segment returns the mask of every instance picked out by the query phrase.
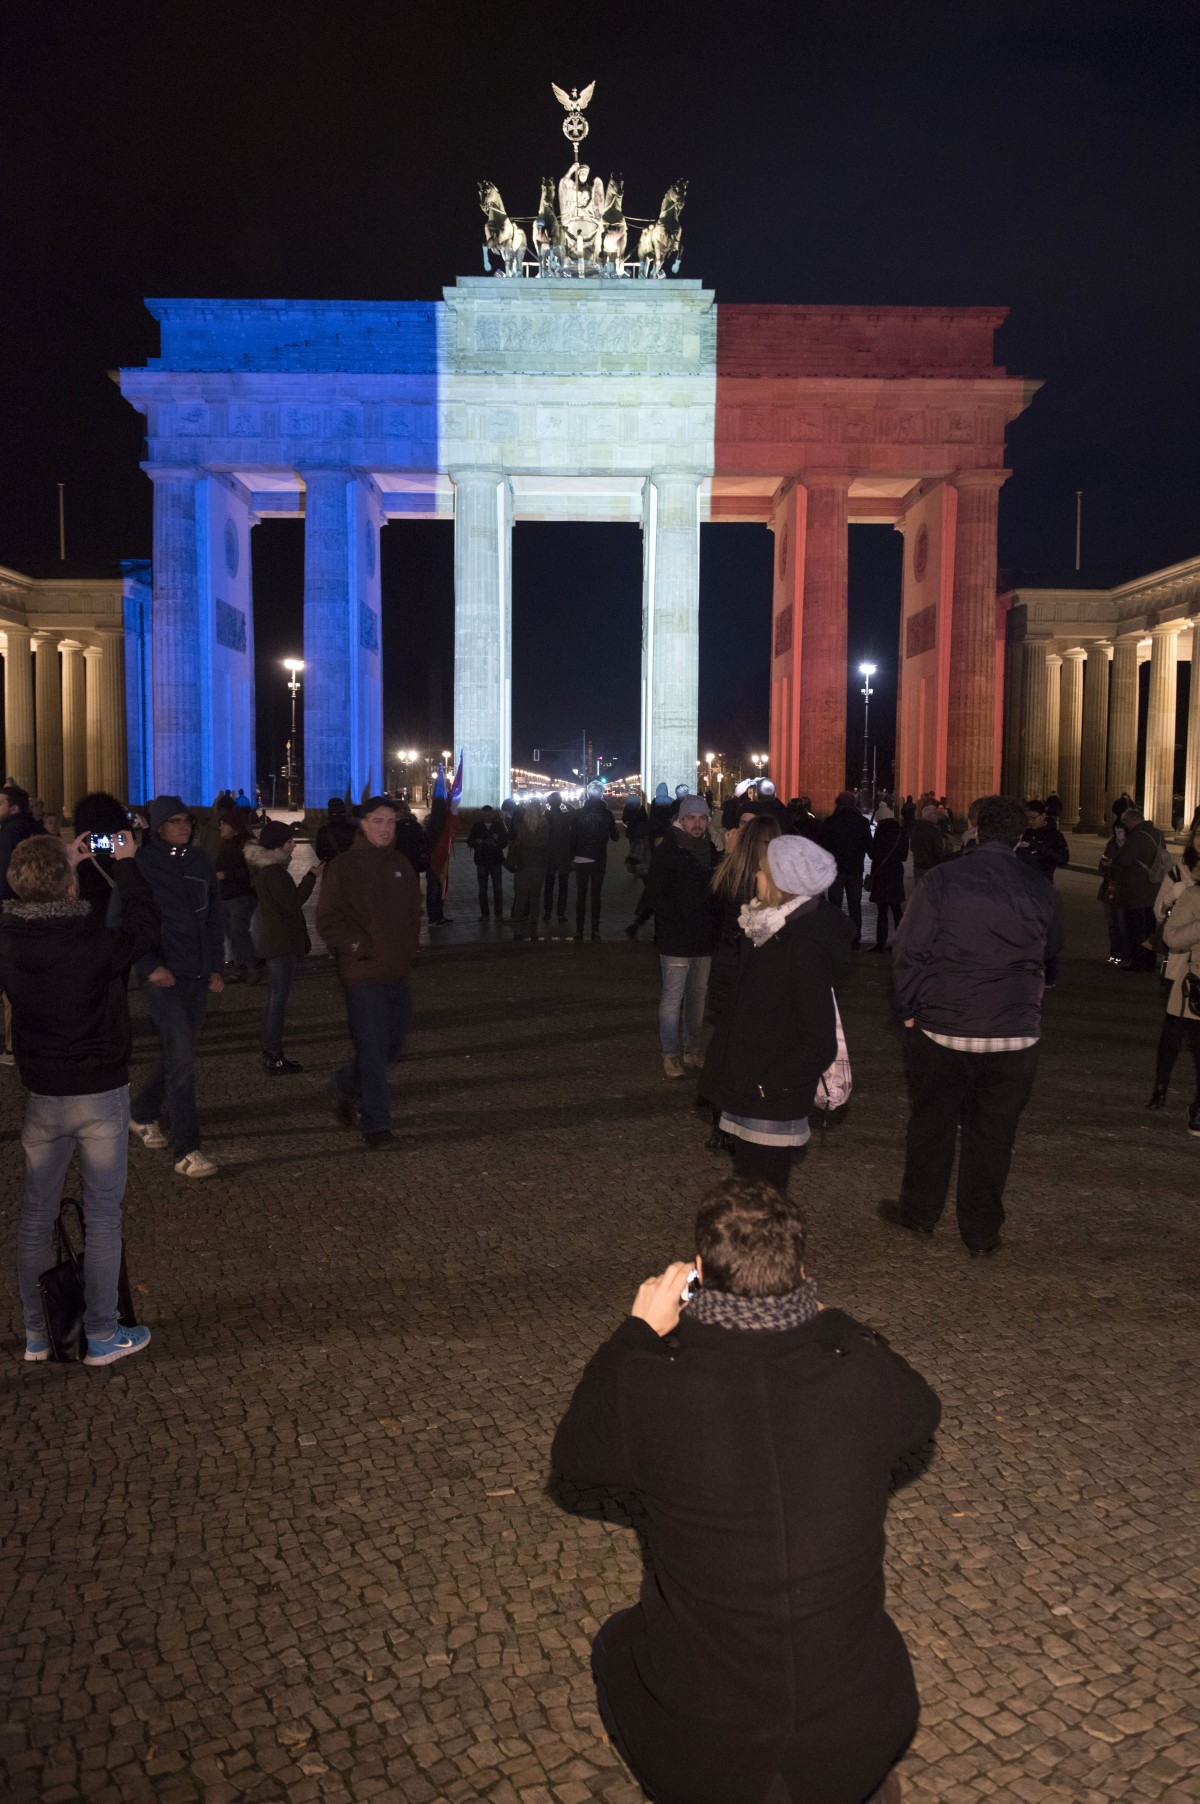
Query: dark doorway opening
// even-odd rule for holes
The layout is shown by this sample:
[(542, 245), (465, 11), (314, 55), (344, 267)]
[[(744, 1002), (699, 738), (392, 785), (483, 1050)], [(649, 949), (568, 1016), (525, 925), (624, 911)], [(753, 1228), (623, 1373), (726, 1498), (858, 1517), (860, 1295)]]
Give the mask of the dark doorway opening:
[[(291, 704), (284, 658), (303, 658), (304, 529), (302, 520), (271, 519), (260, 522), (250, 533), (252, 567), (255, 667), (256, 769), (264, 800), (270, 806), (274, 793), (282, 804), (287, 783), (280, 778), (290, 726)], [(297, 697), (301, 766), (303, 749), (302, 696)]]
[(548, 778), (572, 781), (572, 771), (582, 768), (585, 740), (592, 746), (592, 776), (600, 758), (607, 778), (639, 770), (642, 621), (642, 532), (638, 525), (518, 522), (512, 535), (512, 737), (514, 766), (546, 772)]
[[(848, 693), (846, 765), (850, 784), (870, 781), (873, 762), (880, 788), (891, 788), (895, 756), (897, 687), (904, 537), (891, 526), (850, 526), (848, 534)], [(870, 680), (868, 768), (864, 771), (864, 677), (859, 668), (865, 662), (876, 666)]]
[[(424, 782), (424, 758), (435, 760), (450, 746), (453, 727), (454, 637), (454, 530), (452, 520), (390, 520), (381, 535), (382, 661), (385, 781), (411, 785), (416, 780)], [(421, 778), (399, 770), (398, 752), (412, 749), (422, 754)]]
[(774, 536), (764, 525), (715, 522), (701, 527), (700, 598), (699, 757), (711, 751), (737, 771), (750, 771), (750, 756), (767, 750), (770, 702), (770, 671)]

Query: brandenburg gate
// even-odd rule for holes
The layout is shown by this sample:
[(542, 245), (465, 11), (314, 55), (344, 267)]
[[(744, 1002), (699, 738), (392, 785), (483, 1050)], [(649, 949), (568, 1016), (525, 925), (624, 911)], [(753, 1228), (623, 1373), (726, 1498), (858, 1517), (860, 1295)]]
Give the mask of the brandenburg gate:
[(121, 373), (122, 392), (147, 417), (146, 471), (154, 485), (153, 594), (143, 622), (153, 788), (202, 802), (227, 784), (254, 783), (253, 616), (249, 535), (256, 520), (282, 515), (304, 519), (305, 789), (310, 803), (383, 783), (379, 532), (390, 519), (455, 520), (455, 746), (463, 748), (466, 802), (498, 801), (511, 785), (511, 530), (514, 520), (634, 521), (643, 529), (642, 777), (648, 785), (691, 780), (696, 764), (700, 522), (759, 522), (775, 532), (770, 753), (778, 787), (826, 806), (844, 782), (847, 692), (847, 525), (861, 521), (898, 527), (904, 535), (897, 787), (972, 795), (994, 788), (1000, 777), (1004, 627), (996, 596), (996, 524), (1006, 425), (1028, 402), (1029, 386), (992, 363), (999, 310), (724, 305), (697, 281), (461, 279), (437, 303), (152, 300), (162, 339), (159, 358)]
[[(577, 160), (557, 187), (547, 180), (529, 233), (507, 215), (494, 184), (480, 183), (489, 276), (462, 277), (436, 302), (157, 300), (147, 303), (162, 329), (159, 358), (120, 373), (122, 393), (147, 419), (146, 471), (154, 486), (153, 594), (135, 653), (145, 718), (136, 723), (153, 787), (199, 801), (254, 778), (253, 615), (249, 534), (258, 519), (295, 515), (304, 525), (305, 792), (309, 803), (382, 785), (381, 607), (379, 535), (388, 520), (453, 518), (455, 534), (454, 744), (464, 752), (464, 801), (498, 801), (511, 787), (511, 525), (524, 520), (636, 522), (643, 530), (642, 779), (647, 786), (695, 780), (701, 522), (757, 522), (775, 533), (770, 752), (777, 786), (827, 807), (844, 783), (847, 693), (847, 525), (862, 522), (899, 527), (905, 538), (897, 787), (969, 796), (995, 788), (1000, 777), (1004, 627), (996, 596), (996, 520), (1007, 424), (1027, 405), (1032, 389), (992, 360), (999, 309), (724, 305), (698, 281), (677, 278), (686, 183), (674, 183), (629, 260), (620, 178), (602, 184), (578, 159), (590, 91), (561, 99)], [(568, 571), (561, 605), (573, 606)]]

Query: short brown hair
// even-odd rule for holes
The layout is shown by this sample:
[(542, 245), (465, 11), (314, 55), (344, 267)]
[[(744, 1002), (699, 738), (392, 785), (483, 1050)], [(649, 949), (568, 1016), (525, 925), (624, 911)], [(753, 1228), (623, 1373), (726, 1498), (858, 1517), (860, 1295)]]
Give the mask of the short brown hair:
[(706, 1195), (698, 1211), (695, 1229), (696, 1250), (703, 1262), (703, 1284), (712, 1289), (750, 1297), (777, 1297), (795, 1290), (803, 1280), (806, 1230), (802, 1213), (779, 1191), (764, 1181), (731, 1179), (722, 1182)]
[(65, 845), (54, 835), (36, 834), (20, 842), (14, 849), (9, 863), (7, 875), (9, 884), (19, 900), (27, 902), (49, 901), (65, 896), (73, 879), (73, 873)]

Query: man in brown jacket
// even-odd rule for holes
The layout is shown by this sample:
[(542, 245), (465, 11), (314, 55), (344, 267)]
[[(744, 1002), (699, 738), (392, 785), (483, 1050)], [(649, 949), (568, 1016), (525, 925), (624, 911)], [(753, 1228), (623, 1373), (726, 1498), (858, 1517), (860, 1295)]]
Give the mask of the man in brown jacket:
[(389, 1067), (401, 1057), (411, 1021), (411, 999), (408, 979), (418, 946), (421, 905), (418, 875), (409, 859), (395, 847), (396, 811), (388, 797), (374, 797), (363, 804), (358, 831), (349, 849), (326, 866), (317, 908), (317, 931), (336, 954), (339, 976), (345, 989), (348, 1023), (354, 1049), (354, 1060), (336, 1071), (333, 1081), (336, 1116), (349, 1128), (359, 1119), (368, 1149), (383, 1149), (396, 1141), (390, 1125)]

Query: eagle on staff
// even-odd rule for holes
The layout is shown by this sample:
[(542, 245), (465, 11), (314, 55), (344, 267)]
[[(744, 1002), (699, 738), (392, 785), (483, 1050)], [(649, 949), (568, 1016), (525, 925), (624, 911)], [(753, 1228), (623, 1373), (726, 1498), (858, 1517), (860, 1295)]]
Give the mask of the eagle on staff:
[(581, 93), (576, 89), (572, 89), (570, 94), (556, 84), (551, 83), (553, 93), (568, 113), (581, 113), (585, 111), (594, 93), (595, 85), (593, 80)]

